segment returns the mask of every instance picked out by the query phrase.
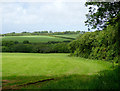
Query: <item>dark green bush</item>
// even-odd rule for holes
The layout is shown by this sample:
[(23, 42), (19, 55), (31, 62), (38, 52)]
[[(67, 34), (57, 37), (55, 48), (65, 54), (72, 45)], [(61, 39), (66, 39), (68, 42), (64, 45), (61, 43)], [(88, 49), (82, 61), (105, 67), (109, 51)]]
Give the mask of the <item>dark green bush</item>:
[(10, 51), (9, 47), (5, 46), (2, 46), (2, 52), (9, 52)]
[(8, 47), (14, 45), (14, 41), (2, 41), (2, 46), (7, 46)]
[(17, 44), (20, 42), (16, 41), (13, 43)]
[(28, 44), (15, 44), (17, 45), (13, 45), (11, 48), (11, 52), (21, 52), (28, 53), (32, 52), (33, 46), (32, 46)]
[(29, 41), (28, 40), (24, 40), (23, 43), (24, 44), (29, 44)]
[(58, 53), (69, 53), (68, 44), (69, 43), (58, 43), (52, 46), (53, 52)]

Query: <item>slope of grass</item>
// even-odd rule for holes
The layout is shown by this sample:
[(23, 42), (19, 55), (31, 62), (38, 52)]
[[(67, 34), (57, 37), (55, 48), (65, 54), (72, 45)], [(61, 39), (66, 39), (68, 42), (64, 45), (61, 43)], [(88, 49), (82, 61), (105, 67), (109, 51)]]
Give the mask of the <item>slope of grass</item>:
[(70, 40), (68, 39), (61, 38), (48, 36), (46, 35), (47, 36), (43, 35), (38, 35), (40, 36), (8, 36), (2, 37), (2, 40), (5, 41), (13, 41), (24, 42), (22, 41), (27, 40), (32, 43), (44, 42), (53, 41), (61, 41)]
[[(88, 81), (93, 80), (94, 80), (95, 75), (99, 73), (101, 71), (107, 70), (111, 70), (112, 68), (111, 69), (112, 64), (108, 62), (97, 60), (86, 59), (82, 58), (72, 57), (67, 56), (70, 54), (51, 54), (25, 53), (3, 53), (2, 56), (2, 69), (3, 75), (2, 73), (3, 81), (3, 88), (5, 89), (11, 88), (34, 89), (55, 89), (59, 88), (64, 89), (88, 89), (90, 88), (90, 84), (89, 86), (85, 85), (88, 84)], [(56, 79), (48, 82), (47, 81), (40, 83), (35, 84), (26, 86), (23, 86), (19, 87), (18, 85), (39, 81), (46, 79), (50, 79), (48, 78), (54, 78)], [(91, 84), (94, 84), (94, 81), (92, 81), (93, 83)], [(93, 87), (91, 86), (91, 88), (95, 88)]]

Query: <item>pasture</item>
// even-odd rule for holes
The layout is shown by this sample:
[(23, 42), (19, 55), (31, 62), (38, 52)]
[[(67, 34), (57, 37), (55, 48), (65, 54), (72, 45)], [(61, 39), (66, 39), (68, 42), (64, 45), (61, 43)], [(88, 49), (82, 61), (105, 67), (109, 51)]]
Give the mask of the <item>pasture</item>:
[[(102, 85), (105, 86), (99, 81), (95, 81), (98, 79), (97, 76), (98, 74), (99, 76), (99, 72), (110, 70), (112, 70), (112, 64), (108, 62), (105, 61), (88, 59), (77, 57), (71, 57), (67, 56), (70, 54), (62, 53), (45, 54), (33, 53), (2, 53), (2, 77), (3, 89), (46, 89), (96, 89), (98, 85)], [(115, 86), (119, 86), (118, 85), (116, 82), (113, 86), (116, 88)]]
[(2, 37), (2, 41), (13, 41), (24, 42), (22, 41), (27, 40), (31, 43), (41, 43), (39, 42), (45, 43), (49, 41), (58, 41), (60, 42), (68, 40), (70, 39), (67, 39), (56, 37), (52, 37), (54, 36), (50, 37), (52, 36), (42, 35), (36, 36), (38, 35), (34, 36), (8, 36)]

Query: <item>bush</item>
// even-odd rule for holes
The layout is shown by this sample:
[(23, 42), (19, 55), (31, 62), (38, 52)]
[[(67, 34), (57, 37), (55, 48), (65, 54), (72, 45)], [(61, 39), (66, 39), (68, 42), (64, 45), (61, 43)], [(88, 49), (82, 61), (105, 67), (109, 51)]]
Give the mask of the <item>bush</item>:
[(2, 52), (9, 52), (10, 50), (8, 49), (10, 48), (6, 46), (2, 46)]
[(13, 45), (14, 45), (14, 41), (2, 41), (2, 46), (6, 46), (9, 47)]
[(50, 45), (48, 44), (38, 44), (36, 45), (32, 45), (34, 46), (32, 52), (37, 53), (50, 53), (51, 51), (52, 50)]
[(53, 48), (52, 47), (53, 52), (58, 53), (69, 53), (68, 44), (69, 43), (58, 43), (52, 46)]
[(18, 44), (20, 42), (16, 41), (15, 40), (14, 44)]
[(28, 40), (24, 40), (23, 43), (24, 44), (29, 44), (29, 41)]
[(28, 44), (17, 44), (13, 46), (12, 45), (11, 52), (21, 52), (28, 53), (32, 52), (33, 46), (32, 46)]

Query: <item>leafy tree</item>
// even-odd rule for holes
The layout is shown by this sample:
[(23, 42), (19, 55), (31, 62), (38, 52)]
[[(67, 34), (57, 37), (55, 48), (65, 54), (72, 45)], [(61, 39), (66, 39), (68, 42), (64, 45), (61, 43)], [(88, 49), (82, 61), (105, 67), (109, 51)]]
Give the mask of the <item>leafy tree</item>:
[(2, 50), (0, 50), (1, 53), (1, 51), (4, 52), (9, 52), (10, 50), (8, 46), (2, 46)]
[(20, 42), (16, 41), (13, 43), (17, 44)]
[[(116, 49), (117, 53), (116, 56), (117, 54), (120, 58), (120, 40), (119, 42), (120, 38), (120, 1), (118, 0), (113, 0), (110, 2), (86, 2), (86, 4), (84, 4), (88, 7), (89, 5), (89, 13), (85, 16), (87, 16), (87, 21), (85, 21), (86, 24), (85, 25), (89, 27), (88, 30), (90, 30), (90, 25), (92, 29), (96, 29), (97, 28), (99, 30), (106, 30), (106, 28), (110, 26), (109, 25), (115, 28), (112, 31), (115, 31), (115, 37), (111, 37), (115, 39), (111, 40), (110, 39), (106, 41), (109, 41), (108, 45), (110, 42), (111, 46), (112, 44), (116, 45), (117, 51)], [(111, 35), (113, 34), (111, 33), (110, 33)], [(110, 54), (112, 52), (111, 50)], [(108, 0), (103, 0), (106, 1)], [(111, 32), (111, 28), (110, 30)], [(113, 48), (112, 46), (111, 48)], [(110, 29), (107, 29), (108, 30)]]
[(86, 4), (84, 5), (89, 6), (89, 13), (85, 16), (87, 16), (87, 21), (85, 21), (86, 25), (86, 26), (90, 27), (91, 25), (92, 29), (94, 29), (99, 28), (97, 29), (102, 28), (100, 29), (106, 28), (109, 24), (113, 24), (111, 25), (116, 24), (114, 23), (120, 21), (120, 1), (118, 2), (114, 2), (117, 0), (112, 0), (112, 2), (86, 2)]
[(25, 31), (23, 32), (21, 33), (29, 33)]
[(28, 40), (24, 40), (23, 43), (24, 44), (29, 44), (29, 41)]
[(2, 41), (2, 46), (7, 46), (8, 47), (14, 45), (14, 41)]
[(54, 33), (51, 31), (49, 31), (49, 33)]
[(40, 31), (40, 33), (48, 33), (48, 31)]
[(15, 44), (17, 45), (13, 45), (11, 48), (11, 52), (17, 52), (30, 53), (32, 52), (33, 46), (29, 44)]

